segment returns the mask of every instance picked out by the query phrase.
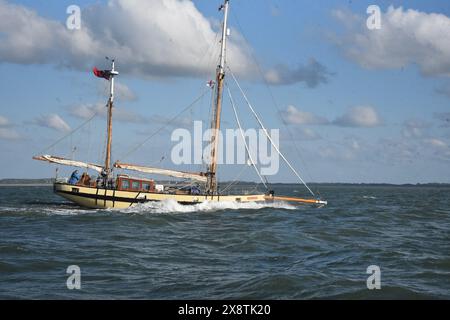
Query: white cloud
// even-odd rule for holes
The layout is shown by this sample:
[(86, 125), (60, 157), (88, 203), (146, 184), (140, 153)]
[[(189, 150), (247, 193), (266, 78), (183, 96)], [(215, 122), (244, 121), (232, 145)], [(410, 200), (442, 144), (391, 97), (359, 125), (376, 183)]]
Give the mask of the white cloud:
[(310, 88), (318, 87), (317, 86), (322, 83), (324, 84), (329, 82), (329, 76), (333, 74), (329, 72), (326, 67), (314, 59), (312, 57), (306, 65), (300, 65), (296, 68), (292, 69), (284, 65), (279, 65), (273, 68), (266, 72), (265, 77), (266, 81), (271, 84), (276, 85), (287, 85), (294, 84), (299, 82), (303, 82)]
[(9, 121), (6, 117), (0, 116), (0, 127), (4, 126), (8, 126), (9, 125)]
[(354, 136), (347, 136), (340, 139), (326, 140), (326, 145), (321, 148), (318, 148), (318, 153), (320, 157), (327, 159), (335, 160), (340, 161), (346, 161), (359, 159), (362, 160), (371, 152), (371, 148), (367, 142), (358, 137)]
[(312, 113), (299, 110), (294, 106), (289, 105), (286, 110), (281, 112), (281, 116), (284, 122), (288, 124), (310, 125), (321, 124), (326, 124), (330, 122), (327, 119), (323, 117), (315, 115)]
[(424, 147), (429, 149), (426, 153), (437, 159), (445, 161), (450, 161), (450, 144), (439, 138), (433, 137), (432, 138), (426, 139), (423, 140)]
[(294, 130), (291, 131), (291, 135), (289, 132), (282, 132), (280, 136), (282, 140), (287, 141), (297, 140), (300, 141), (311, 141), (323, 139), (322, 138), (317, 132), (312, 129), (308, 127), (300, 126), (293, 128)]
[(441, 138), (433, 137), (414, 139), (404, 137), (402, 138), (386, 138), (380, 139), (377, 145), (373, 149), (373, 159), (378, 158), (387, 164), (404, 163), (408, 163), (437, 160), (440, 161), (450, 161), (450, 144)]
[[(84, 104), (76, 106), (71, 108), (69, 112), (72, 116), (82, 119), (88, 119), (95, 115), (94, 114), (98, 115), (102, 117), (106, 117), (107, 113), (107, 108), (105, 103), (98, 103), (94, 104)], [(148, 120), (144, 117), (134, 113), (119, 106), (115, 106), (113, 109), (113, 121), (117, 121), (133, 123), (143, 123)]]
[[(0, 33), (2, 37), (0, 44), (0, 61), (23, 64), (46, 63), (83, 70), (87, 70), (95, 64), (100, 67), (105, 65), (104, 56), (116, 57), (119, 71), (144, 76), (196, 76), (214, 72), (215, 60), (209, 64), (207, 54), (211, 54), (215, 39), (217, 44), (216, 32), (211, 21), (202, 15), (191, 1), (173, 0), (110, 0), (105, 4), (94, 4), (86, 7), (81, 11), (82, 24), (80, 30), (68, 30), (63, 21), (50, 20), (41, 16), (27, 7), (0, 0)], [(227, 46), (228, 60), (236, 73), (248, 74), (253, 72), (248, 46), (238, 32), (233, 32)]]
[(96, 114), (101, 114), (107, 111), (102, 110), (104, 109), (102, 108), (106, 109), (105, 105), (100, 104), (90, 105), (82, 104), (84, 105), (79, 105), (72, 108), (71, 107), (70, 114), (73, 116), (83, 119), (88, 119), (95, 115)]
[[(115, 82), (114, 87), (114, 94), (116, 99), (120, 101), (133, 101), (137, 100), (137, 96), (135, 94), (126, 84), (119, 82)], [(110, 96), (109, 95), (110, 89), (110, 85), (108, 81), (104, 80), (100, 82), (99, 88), (99, 92), (105, 96), (106, 97)]]
[(443, 141), (439, 139), (435, 138), (430, 138), (425, 140), (430, 146), (440, 148), (448, 148), (448, 145)]
[(67, 132), (71, 130), (70, 126), (58, 115), (56, 114), (51, 114), (49, 115), (44, 115), (39, 117), (35, 119), (32, 123), (37, 125), (43, 127), (54, 129), (58, 131), (65, 132)]
[(20, 135), (13, 129), (9, 128), (1, 128), (0, 126), (0, 139), (9, 140), (15, 140), (20, 139)]
[(295, 136), (300, 140), (316, 140), (321, 139), (321, 136), (316, 132), (310, 128), (302, 127), (300, 129), (295, 132)]
[(420, 159), (424, 157), (421, 152), (423, 148), (422, 149), (416, 140), (406, 139), (400, 139), (396, 137), (390, 137), (388, 138), (383, 138), (379, 139), (378, 143), (374, 146), (373, 151), (370, 158), (381, 162), (385, 164), (391, 165), (396, 164), (411, 163)]
[(0, 116), (0, 139), (7, 140), (17, 140), (21, 138), (20, 134), (14, 129), (12, 124), (10, 123), (9, 119), (3, 116)]
[(423, 75), (434, 76), (443, 75), (450, 76), (450, 18), (443, 14), (427, 13), (411, 9), (405, 10), (401, 7), (397, 8), (391, 6), (382, 15), (381, 30), (370, 30), (366, 27), (365, 19), (356, 18), (352, 13), (337, 10), (333, 13), (348, 29), (344, 37), (335, 36), (334, 40), (344, 53), (348, 57), (362, 66), (369, 68), (399, 68), (414, 64), (418, 65)]
[(376, 163), (389, 166), (417, 163), (424, 161), (437, 160), (445, 160), (446, 152), (450, 149), (436, 146), (442, 144), (436, 141), (431, 143), (431, 139), (408, 139), (403, 137), (397, 136), (382, 138), (374, 141), (370, 139), (366, 140), (356, 136), (352, 136), (341, 139), (337, 137), (331, 141), (325, 140), (326, 145), (316, 147), (319, 156), (328, 160), (345, 161), (354, 161), (359, 164), (366, 164), (370, 166)]
[(351, 28), (355, 27), (356, 24), (360, 24), (365, 23), (363, 17), (359, 15), (352, 12), (351, 10), (347, 9), (336, 9), (331, 12), (332, 16), (347, 28)]
[(299, 110), (295, 106), (289, 105), (285, 110), (280, 112), (280, 115), (283, 121), (288, 124), (301, 125), (324, 125), (331, 124), (344, 127), (373, 127), (380, 126), (382, 122), (379, 116), (374, 108), (370, 106), (358, 106), (351, 108), (344, 114), (331, 122), (326, 118), (312, 113)]
[(343, 116), (337, 118), (333, 123), (339, 126), (350, 127), (375, 127), (381, 125), (381, 120), (376, 111), (373, 107), (367, 106), (358, 106), (349, 109)]
[(360, 143), (361, 142), (359, 142), (355, 139), (354, 138), (350, 138), (348, 142), (349, 142), (349, 145), (352, 150), (359, 150), (361, 148)]
[(402, 135), (406, 138), (422, 138), (428, 134), (428, 129), (432, 126), (428, 123), (420, 120), (409, 120), (404, 122), (402, 130)]

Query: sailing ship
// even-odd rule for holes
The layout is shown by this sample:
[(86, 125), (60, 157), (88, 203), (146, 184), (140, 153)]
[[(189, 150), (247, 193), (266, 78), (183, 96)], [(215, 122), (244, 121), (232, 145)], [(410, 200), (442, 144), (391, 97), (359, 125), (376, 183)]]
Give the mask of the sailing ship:
[[(217, 67), (214, 85), (214, 102), (212, 106), (211, 136), (210, 143), (211, 147), (210, 160), (206, 172), (188, 172), (124, 163), (117, 161), (112, 163), (111, 154), (113, 119), (114, 91), (114, 79), (119, 74), (115, 67), (115, 60), (111, 59), (111, 70), (93, 70), (96, 76), (105, 78), (110, 82), (107, 106), (107, 136), (105, 158), (104, 164), (89, 163), (46, 154), (32, 157), (33, 159), (61, 165), (83, 168), (85, 171), (80, 178), (72, 179), (55, 180), (53, 187), (55, 193), (81, 206), (91, 208), (126, 208), (138, 203), (155, 201), (174, 200), (181, 204), (198, 204), (206, 201), (215, 202), (263, 202), (284, 201), (323, 206), (328, 202), (316, 196), (276, 146), (252, 106), (248, 104), (272, 145), (294, 173), (306, 187), (311, 194), (312, 198), (304, 198), (275, 195), (274, 191), (270, 190), (262, 177), (249, 153), (246, 155), (250, 158), (251, 163), (267, 190), (254, 194), (245, 193), (241, 194), (224, 194), (218, 189), (217, 173), (218, 133), (220, 129), (225, 75), (226, 71), (226, 45), (228, 33), (227, 25), (229, 6), (229, 0), (225, 0), (219, 9), (224, 13), (221, 34), (220, 62)], [(150, 178), (134, 177), (127, 174), (115, 174), (115, 169), (121, 169), (151, 175), (161, 175), (196, 182), (200, 187), (175, 187), (161, 184)], [(91, 179), (86, 170), (96, 171), (98, 175), (96, 179)], [(242, 129), (233, 106), (238, 124), (242, 134)], [(235, 76), (231, 73), (232, 77), (236, 81)]]

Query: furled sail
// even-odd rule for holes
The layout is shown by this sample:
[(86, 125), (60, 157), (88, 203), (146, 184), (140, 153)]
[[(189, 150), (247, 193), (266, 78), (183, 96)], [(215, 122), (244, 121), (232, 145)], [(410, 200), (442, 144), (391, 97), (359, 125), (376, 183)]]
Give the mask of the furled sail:
[(100, 173), (103, 169), (103, 167), (102, 166), (97, 164), (87, 163), (80, 161), (72, 160), (60, 157), (48, 155), (40, 155), (42, 156), (37, 156), (33, 157), (34, 160), (47, 161), (51, 163), (53, 163), (70, 166), (85, 168), (94, 170)]
[(150, 167), (121, 163), (117, 161), (114, 165), (114, 167), (123, 169), (136, 171), (151, 174), (155, 174), (168, 176), (193, 180), (206, 183), (207, 177), (202, 173), (195, 173), (178, 171), (166, 169)]

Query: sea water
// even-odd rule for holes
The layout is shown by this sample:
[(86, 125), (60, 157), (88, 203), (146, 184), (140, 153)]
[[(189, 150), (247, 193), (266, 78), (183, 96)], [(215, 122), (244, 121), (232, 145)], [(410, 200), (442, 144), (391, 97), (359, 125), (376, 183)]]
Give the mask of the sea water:
[[(124, 210), (93, 210), (80, 208), (53, 194), (51, 187), (0, 187), (0, 298), (63, 299), (101, 299), (105, 298), (136, 299), (313, 299), (320, 298), (343, 299), (374, 299), (417, 298), (450, 299), (450, 187), (394, 186), (316, 185), (330, 205), (320, 208), (279, 202), (271, 204), (205, 203), (189, 206), (180, 205), (173, 201), (142, 204)], [(276, 194), (306, 196), (299, 185), (275, 185)], [(369, 290), (367, 267), (379, 266), (380, 289)], [(69, 266), (79, 266), (80, 289), (69, 289), (67, 281), (71, 274), (66, 272)]]

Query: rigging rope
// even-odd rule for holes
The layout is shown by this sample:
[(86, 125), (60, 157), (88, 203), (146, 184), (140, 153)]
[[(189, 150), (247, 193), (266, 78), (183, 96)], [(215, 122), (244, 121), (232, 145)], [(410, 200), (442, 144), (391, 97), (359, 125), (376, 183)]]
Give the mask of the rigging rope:
[(257, 167), (252, 157), (246, 140), (240, 122), (235, 106), (234, 101), (232, 97), (231, 92), (228, 86), (227, 85), (227, 90), (234, 113), (236, 121), (240, 131), (242, 139), (244, 143), (246, 151), (250, 161), (256, 172), (261, 181), (264, 185), (267, 190), (268, 188)]
[(93, 115), (84, 122), (74, 129), (59, 139), (49, 146), (42, 150), (39, 154), (43, 154), (44, 153), (69, 136), (70, 136), (77, 131), (83, 127), (88, 123), (96, 116), (97, 116), (97, 113), (94, 113)]
[(233, 178), (232, 182), (225, 187), (225, 188), (220, 191), (220, 194), (225, 194), (223, 193), (227, 190), (232, 186), (235, 185), (238, 181), (238, 179), (247, 168), (248, 167), (244, 166), (237, 175)]
[[(269, 85), (260, 65), (253, 52), (249, 52), (256, 66), (264, 84), (266, 88), (270, 95), (272, 102), (277, 110), (278, 114), (282, 114), (280, 109), (273, 93)], [(299, 149), (300, 149), (295, 140), (294, 136), (283, 118), (281, 117), (282, 124), (288, 133), (292, 141), (292, 143), (297, 155), (300, 159), (303, 165), (306, 169), (306, 173), (309, 179), (313, 180), (309, 172), (307, 164), (304, 160), (302, 154)], [(233, 10), (230, 10), (234, 17), (238, 28), (245, 41), (248, 43), (250, 43), (247, 38), (237, 16)], [(318, 189), (316, 187), (316, 192), (320, 194)]]
[(160, 127), (144, 140), (133, 148), (131, 149), (127, 152), (121, 157), (122, 160), (125, 159), (141, 147), (157, 134), (166, 128), (168, 124), (172, 123), (175, 120), (181, 115), (185, 112), (193, 107), (198, 101), (202, 99), (205, 94), (209, 91), (207, 88), (205, 91), (190, 104), (173, 117), (166, 122), (165, 124)]
[(87, 130), (88, 128), (87, 137), (88, 142), (87, 151), (87, 155), (86, 160), (90, 159), (91, 149), (91, 127), (90, 123), (88, 127)]
[(298, 173), (293, 167), (290, 163), (281, 152), (274, 142), (257, 114), (251, 105), (245, 94), (234, 75), (230, 68), (228, 66), (228, 69), (234, 81), (239, 89), (249, 108), (256, 119), (263, 130), (263, 131), (271, 143), (271, 144), (275, 149), (291, 170), (299, 179), (311, 194), (312, 196), (316, 197), (314, 193), (308, 186)]

